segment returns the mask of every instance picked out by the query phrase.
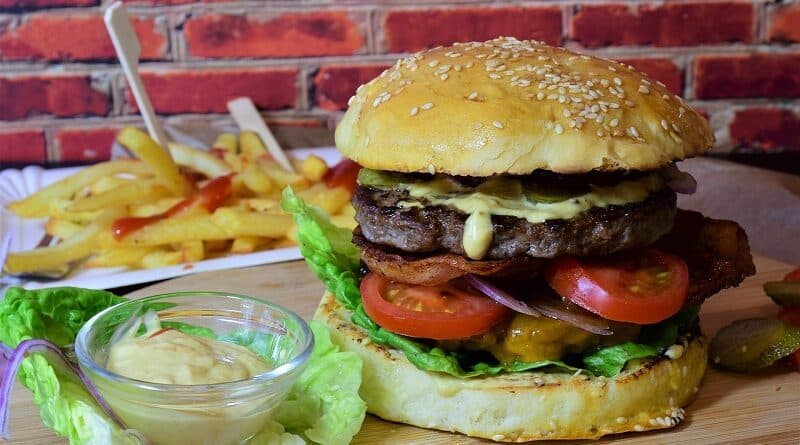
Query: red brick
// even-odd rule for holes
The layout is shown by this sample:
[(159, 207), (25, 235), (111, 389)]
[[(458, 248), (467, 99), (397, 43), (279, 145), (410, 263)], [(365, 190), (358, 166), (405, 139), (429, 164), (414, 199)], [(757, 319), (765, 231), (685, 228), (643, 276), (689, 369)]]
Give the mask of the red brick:
[(479, 7), (466, 8), (399, 10), (389, 12), (384, 16), (383, 21), (386, 48), (391, 52), (409, 52), (462, 41), (482, 41), (501, 36), (510, 36), (522, 39), (536, 39), (552, 44), (560, 44), (562, 29), (562, 13), (560, 7), (505, 7), (501, 8)]
[(73, 74), (60, 74), (31, 77), (0, 77), (0, 119), (7, 120), (19, 119), (36, 114), (50, 114), (60, 117), (65, 117), (83, 115), (105, 115), (111, 110), (111, 97), (105, 92), (99, 91), (91, 85), (91, 80), (87, 75)]
[(742, 97), (795, 97), (800, 96), (800, 53), (792, 54), (746, 54), (726, 56), (705, 56), (697, 58), (695, 64), (695, 94), (697, 98), (706, 99)]
[[(63, 60), (87, 61), (116, 59), (116, 55), (101, 15), (95, 14), (48, 15), (40, 14), (31, 17), (19, 27), (8, 29), (0, 35), (0, 59), (5, 60), (26, 60), (35, 59), (52, 61)], [(167, 49), (167, 38), (164, 32), (159, 30), (154, 19), (134, 18), (134, 27), (142, 46), (142, 59), (164, 59)]]
[(348, 100), (355, 92), (359, 85), (367, 82), (377, 76), (391, 65), (354, 65), (350, 66), (322, 66), (314, 80), (316, 101), (321, 108), (329, 110), (341, 110), (346, 109)]
[(769, 40), (773, 41), (794, 42), (800, 42), (800, 5), (794, 4), (777, 7), (770, 16), (770, 24), (768, 34)]
[[(142, 73), (143, 81), (148, 91), (155, 110), (163, 114), (192, 113), (227, 113), (226, 104), (228, 100), (242, 96), (249, 96), (259, 108), (268, 110), (291, 108), (296, 104), (298, 70), (286, 68), (257, 68), (257, 69), (170, 71), (148, 72)], [(132, 95), (127, 91), (128, 102), (135, 108)]]
[(731, 138), (740, 145), (750, 148), (758, 148), (769, 151), (781, 148), (792, 150), (800, 150), (800, 117), (790, 110), (774, 108), (760, 108), (758, 109), (747, 109), (737, 111), (729, 128)]
[(42, 163), (46, 162), (47, 158), (46, 146), (44, 134), (41, 130), (14, 130), (10, 131), (0, 131), (0, 166), (8, 166), (12, 164), (31, 163)]
[(570, 37), (585, 46), (592, 47), (611, 45), (633, 45), (680, 46), (734, 42), (752, 42), (754, 38), (754, 10), (751, 2), (709, 2), (687, 3), (674, 2), (656, 5), (645, 4), (636, 6), (624, 4), (585, 5), (574, 15), (570, 28)]
[(683, 88), (683, 72), (674, 62), (669, 59), (653, 58), (641, 58), (639, 59), (624, 59), (619, 61), (633, 66), (638, 70), (659, 81), (665, 84), (668, 89), (675, 94), (681, 95)]
[(55, 142), (57, 151), (61, 162), (93, 162), (102, 161), (110, 159), (112, 145), (119, 130), (118, 128), (70, 128), (60, 130), (56, 135)]
[(99, 4), (99, 0), (0, 0), (0, 10), (8, 9), (15, 10), (22, 10), (57, 7), (65, 7), (74, 6), (78, 7), (89, 6), (93, 6)]
[(183, 28), (190, 56), (200, 57), (223, 58), (230, 57), (293, 57), (331, 55), (351, 55), (364, 47), (365, 41), (358, 26), (346, 12), (334, 11), (304, 13), (285, 13), (272, 18), (238, 15), (211, 14), (189, 19)]

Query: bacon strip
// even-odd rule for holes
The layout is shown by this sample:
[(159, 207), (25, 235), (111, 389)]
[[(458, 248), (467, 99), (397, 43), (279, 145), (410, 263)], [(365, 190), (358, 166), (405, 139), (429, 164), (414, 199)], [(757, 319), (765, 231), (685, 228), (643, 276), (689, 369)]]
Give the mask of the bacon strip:
[(377, 245), (366, 240), (358, 227), (353, 236), (353, 242), (362, 249), (362, 260), (370, 270), (385, 276), (391, 280), (430, 286), (438, 285), (467, 274), (490, 276), (522, 277), (529, 279), (537, 276), (546, 260), (522, 256), (507, 259), (486, 261), (473, 261), (459, 255), (448, 253), (429, 256), (417, 256), (400, 252), (389, 247)]
[(707, 298), (726, 288), (737, 286), (748, 276), (755, 274), (755, 268), (750, 250), (746, 233), (736, 222), (708, 218), (697, 212), (678, 209), (673, 231), (656, 242), (656, 247), (679, 256), (687, 263), (690, 276), (688, 304), (700, 304)]

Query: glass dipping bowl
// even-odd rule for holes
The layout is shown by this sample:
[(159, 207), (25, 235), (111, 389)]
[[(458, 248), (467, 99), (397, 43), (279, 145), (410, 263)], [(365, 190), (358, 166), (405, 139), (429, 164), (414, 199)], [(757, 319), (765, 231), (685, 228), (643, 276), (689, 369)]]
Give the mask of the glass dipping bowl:
[[(308, 324), (294, 313), (282, 307), (246, 296), (214, 292), (179, 292), (153, 296), (125, 302), (102, 311), (85, 324), (77, 335), (75, 350), (79, 364), (127, 427), (136, 431), (155, 445), (239, 445), (259, 432), (274, 410), (286, 397), (292, 385), (304, 368), (313, 348), (314, 340)], [(134, 315), (143, 315), (148, 308), (157, 312), (162, 323), (177, 322), (210, 329), (219, 337), (230, 336), (259, 336), (257, 344), (271, 366), (271, 370), (244, 380), (216, 384), (196, 385), (179, 385), (150, 383), (125, 377), (106, 369), (111, 339), (117, 327)]]

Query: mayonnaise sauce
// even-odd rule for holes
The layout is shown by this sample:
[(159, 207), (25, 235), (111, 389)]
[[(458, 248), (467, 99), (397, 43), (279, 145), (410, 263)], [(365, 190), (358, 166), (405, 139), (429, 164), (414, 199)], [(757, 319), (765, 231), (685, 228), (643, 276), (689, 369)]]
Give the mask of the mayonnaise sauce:
[(152, 383), (186, 385), (213, 384), (244, 380), (265, 372), (270, 369), (269, 365), (256, 354), (239, 345), (187, 334), (174, 329), (162, 329), (136, 337), (126, 338), (111, 346), (109, 357), (106, 367), (111, 371), (129, 378)]

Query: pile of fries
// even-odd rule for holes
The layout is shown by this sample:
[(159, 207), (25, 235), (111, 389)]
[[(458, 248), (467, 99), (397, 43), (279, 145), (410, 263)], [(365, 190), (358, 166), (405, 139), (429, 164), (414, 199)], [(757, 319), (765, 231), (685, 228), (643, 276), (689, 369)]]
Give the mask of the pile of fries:
[[(170, 142), (169, 154), (144, 132), (128, 126), (119, 132), (118, 141), (136, 155), (139, 159), (121, 159), (95, 164), (10, 205), (9, 209), (24, 218), (48, 218), (46, 232), (61, 241), (58, 245), (9, 254), (5, 266), (7, 272), (18, 273), (57, 269), (78, 260), (88, 267), (126, 266), (132, 268), (152, 268), (197, 261), (230, 253), (243, 253), (295, 245), (295, 230), (292, 219), (280, 210), (279, 201), (284, 187), (291, 186), (305, 201), (326, 211), (337, 225), (353, 228), (355, 224), (350, 191), (345, 187), (327, 187), (324, 181), (328, 167), (322, 158), (311, 156), (294, 164), (297, 173), (284, 170), (271, 158), (258, 136), (250, 132), (221, 134), (209, 152)], [(198, 199), (215, 180), (226, 186), (224, 196), (214, 196), (215, 204), (210, 207), (196, 204), (209, 202)], [(126, 233), (118, 231), (122, 220), (133, 220), (137, 228)]]

